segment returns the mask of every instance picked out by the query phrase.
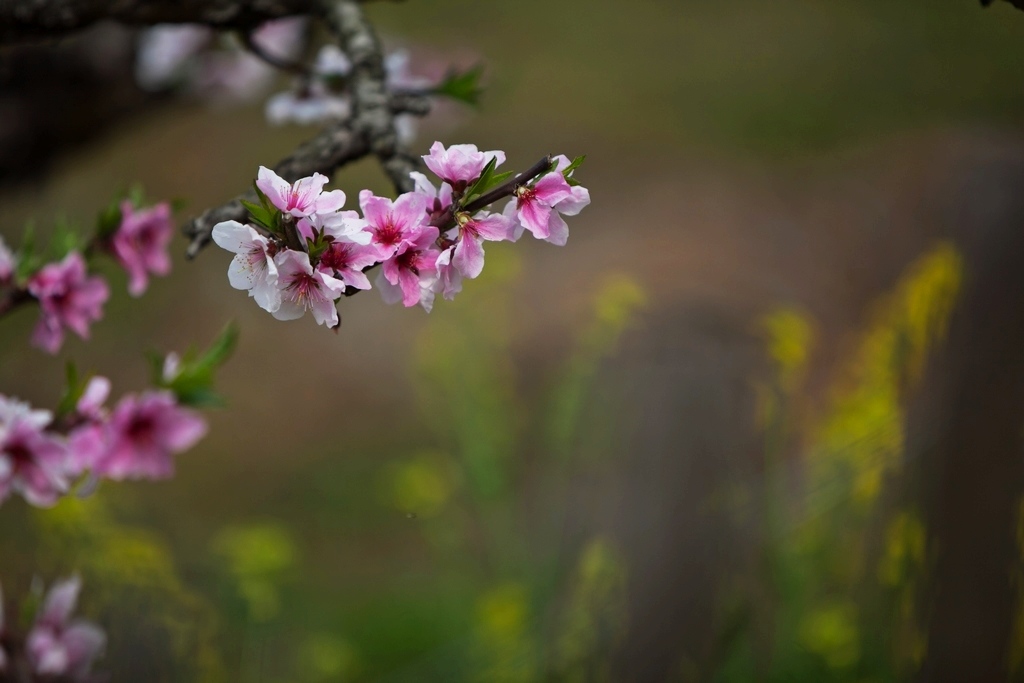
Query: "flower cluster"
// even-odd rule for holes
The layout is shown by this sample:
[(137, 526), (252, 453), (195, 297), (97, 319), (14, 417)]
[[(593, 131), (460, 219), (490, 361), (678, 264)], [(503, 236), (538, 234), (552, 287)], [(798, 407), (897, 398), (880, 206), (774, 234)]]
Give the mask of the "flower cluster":
[(133, 296), (141, 296), (147, 288), (150, 275), (167, 275), (171, 267), (168, 246), (174, 230), (169, 203), (164, 202), (145, 208), (137, 208), (133, 202), (126, 200), (101, 214), (98, 233), (92, 245), (81, 247), (76, 244), (65, 244), (58, 249), (61, 255), (47, 262), (27, 245), (16, 255), (0, 239), (0, 291), (6, 290), (8, 303), (33, 299), (39, 303), (40, 317), (32, 337), (34, 345), (52, 354), (57, 354), (63, 343), (67, 329), (84, 339), (88, 338), (90, 325), (102, 318), (104, 305), (111, 293), (104, 278), (89, 273), (87, 255), (96, 250), (108, 252), (124, 269), (129, 277), (128, 291)]
[(93, 377), (74, 393), (79, 395), (70, 410), (56, 420), (50, 411), (33, 409), (26, 402), (0, 395), (0, 504), (12, 493), (19, 493), (33, 506), (50, 506), (69, 490), (73, 481), (84, 475), (93, 481), (102, 478), (115, 480), (167, 478), (173, 474), (173, 456), (194, 446), (206, 434), (206, 423), (197, 413), (180, 405), (174, 393), (164, 389), (126, 395), (111, 409), (104, 407), (110, 392), (110, 382), (104, 377)]
[[(335, 303), (342, 295), (372, 288), (366, 272), (380, 265), (375, 283), (386, 302), (431, 309), (437, 293), (450, 300), (461, 288), (463, 278), (476, 278), (484, 268), (484, 241), (516, 241), (524, 231), (555, 244), (565, 245), (569, 231), (561, 215), (575, 215), (590, 202), (589, 192), (572, 177), (583, 157), (571, 162), (564, 155), (546, 160), (533, 174), (494, 173), (505, 160), (504, 151), (480, 151), (475, 145), (454, 145), (448, 148), (436, 141), (423, 162), (441, 181), (438, 187), (421, 173), (413, 173), (415, 189), (392, 200), (364, 190), (358, 195), (360, 211), (342, 210), (347, 198), (341, 190), (324, 191), (328, 178), (318, 174), (290, 183), (262, 166), (255, 184), (261, 205), (245, 202), (251, 218), (249, 225), (229, 220), (215, 225), (211, 236), (218, 245), (235, 254), (227, 272), (232, 287), (249, 292), (258, 305), (282, 320), (298, 319), (309, 311), (317, 323), (334, 327), (340, 323)], [(489, 204), (512, 197), (503, 212), (487, 212)]]
[[(204, 97), (245, 101), (258, 96), (271, 84), (275, 74), (274, 69), (258, 57), (247, 51), (231, 35), (219, 34), (208, 26), (196, 24), (161, 24), (141, 31), (136, 55), (135, 74), (137, 83), (146, 90), (159, 91), (178, 86)], [(279, 58), (286, 59), (294, 57), (301, 51), (307, 22), (300, 17), (269, 21), (254, 30), (250, 38), (257, 47)]]
[[(351, 116), (351, 103), (347, 90), (352, 64), (347, 55), (336, 45), (328, 44), (321, 47), (309, 73), (294, 80), (291, 88), (271, 96), (266, 102), (265, 113), (268, 122), (277, 125), (291, 123), (307, 125), (346, 120)], [(387, 86), (390, 90), (427, 93), (432, 92), (437, 84), (426, 77), (413, 74), (410, 69), (409, 53), (403, 49), (388, 54), (384, 59)], [(394, 118), (399, 140), (403, 144), (411, 143), (416, 133), (416, 117), (409, 114), (400, 114)]]
[(41, 680), (57, 680), (79, 682), (91, 681), (90, 672), (93, 662), (104, 648), (107, 639), (103, 630), (90, 621), (72, 618), (81, 586), (81, 580), (76, 576), (55, 583), (50, 589), (35, 615), (34, 623), (24, 638), (19, 638), (5, 622), (3, 596), (0, 591), (0, 676), (17, 671), (20, 681), (26, 674)]

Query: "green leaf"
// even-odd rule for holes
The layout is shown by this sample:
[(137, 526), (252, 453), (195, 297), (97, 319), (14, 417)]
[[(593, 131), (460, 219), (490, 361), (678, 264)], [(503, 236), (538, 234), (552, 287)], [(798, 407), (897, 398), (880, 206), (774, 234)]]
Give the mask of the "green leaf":
[(496, 174), (493, 174), (487, 186), (482, 189), (485, 193), (504, 182), (515, 174), (515, 171), (508, 171)]
[(483, 91), (481, 84), (481, 78), (483, 74), (483, 67), (480, 63), (462, 72), (453, 69), (450, 70), (443, 81), (434, 88), (434, 94), (447, 97), (471, 105), (476, 106)]
[(85, 245), (81, 235), (62, 217), (59, 217), (54, 234), (51, 239), (48, 248), (50, 260), (55, 261), (61, 260), (66, 256), (73, 251), (82, 251)]
[(215, 372), (232, 354), (238, 340), (238, 327), (233, 323), (229, 323), (205, 352), (198, 356), (194, 350), (187, 351), (179, 362), (178, 372), (171, 378), (164, 378), (163, 373), (164, 358), (153, 354), (150, 359), (153, 368), (155, 385), (172, 390), (182, 404), (198, 407), (222, 406), (224, 402), (213, 390)]
[(259, 187), (254, 180), (252, 186), (261, 204), (269, 213), (273, 213), (277, 209), (271, 203), (268, 198)]
[(241, 202), (248, 212), (252, 221), (265, 228), (275, 231), (274, 218), (264, 207), (242, 199)]
[(134, 183), (128, 190), (126, 194), (127, 199), (130, 201), (135, 208), (142, 208), (146, 203), (144, 191), (142, 185), (138, 183)]
[(492, 157), (483, 170), (480, 176), (473, 185), (468, 188), (465, 193), (463, 203), (464, 205), (470, 203), (475, 196), (483, 193), (490, 182), (497, 162), (497, 157)]
[(99, 240), (105, 240), (114, 234), (118, 229), (122, 221), (122, 214), (119, 203), (116, 199), (112, 202), (97, 215), (96, 228), (96, 235)]
[(34, 224), (30, 222), (26, 226), (17, 254), (17, 264), (15, 274), (15, 281), (20, 285), (24, 286), (27, 282), (43, 265), (42, 258), (37, 252)]
[(188, 199), (181, 197), (177, 197), (170, 200), (170, 205), (172, 213), (178, 213), (184, 210), (188, 205)]
[(221, 366), (229, 359), (237, 345), (239, 334), (238, 326), (233, 322), (229, 322), (207, 350), (196, 363), (198, 366), (214, 370)]
[(89, 378), (81, 378), (74, 363), (69, 360), (66, 366), (66, 386), (56, 409), (56, 415), (59, 417), (73, 412), (78, 402), (84, 393)]
[(572, 162), (562, 171), (563, 175), (567, 178), (575, 170), (582, 165), (586, 158), (586, 155), (581, 155), (574, 158)]

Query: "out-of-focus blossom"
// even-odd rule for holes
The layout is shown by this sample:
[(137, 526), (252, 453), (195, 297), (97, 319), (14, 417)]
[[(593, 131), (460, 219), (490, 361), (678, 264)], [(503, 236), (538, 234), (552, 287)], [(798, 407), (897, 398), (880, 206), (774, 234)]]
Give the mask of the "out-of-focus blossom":
[[(437, 263), (439, 252), (435, 245), (439, 231), (433, 227), (424, 227), (419, 230), (409, 239), (401, 243), (394, 255), (383, 263), (381, 273), (384, 281), (393, 287), (382, 286), (382, 295), (388, 303), (394, 303), (400, 300), (407, 307), (420, 304), (429, 311), (432, 304), (432, 290), (437, 278)], [(395, 286), (401, 292), (400, 297), (396, 295)]]
[(278, 320), (291, 320), (303, 317), (307, 311), (311, 312), (317, 323), (333, 327), (337, 326), (339, 321), (335, 302), (345, 290), (345, 282), (322, 271), (314, 271), (309, 260), (309, 255), (304, 252), (288, 250), (280, 253), (275, 257), (279, 272), (279, 287), (281, 294), (281, 305), (273, 314)]
[(273, 247), (270, 241), (250, 226), (234, 221), (225, 221), (214, 226), (211, 237), (217, 245), (236, 254), (229, 266), (228, 275), (231, 286), (240, 290), (247, 290), (261, 308), (272, 313), (280, 306), (280, 293), (278, 289), (278, 270), (273, 258)]
[(321, 47), (317, 55), (314, 66), (315, 73), (320, 76), (337, 77), (343, 77), (348, 75), (352, 67), (351, 61), (345, 53), (336, 45), (332, 43), (328, 43)]
[(446, 300), (453, 300), (456, 294), (462, 291), (462, 275), (452, 263), (454, 247), (449, 247), (441, 252), (436, 262), (437, 274), (437, 280), (434, 287), (435, 291), (441, 293)]
[(135, 68), (135, 75), (137, 83), (146, 90), (159, 90), (180, 82), (186, 78), (190, 59), (210, 43), (213, 37), (213, 31), (205, 26), (193, 24), (159, 24), (140, 32)]
[(51, 353), (56, 353), (62, 344), (64, 336), (64, 328), (69, 328), (84, 339), (88, 338), (90, 324), (102, 317), (102, 307), (109, 296), (109, 289), (103, 279), (97, 276), (87, 277), (85, 261), (79, 252), (71, 252), (60, 262), (46, 265), (28, 281), (28, 291), (40, 302), (41, 316), (33, 336), (33, 343)]
[(174, 381), (180, 373), (181, 367), (181, 359), (177, 353), (173, 352), (169, 352), (165, 357), (161, 373), (162, 381), (169, 383)]
[(149, 274), (164, 276), (170, 272), (171, 264), (168, 247), (174, 232), (170, 206), (167, 202), (162, 202), (148, 208), (137, 210), (129, 200), (121, 203), (122, 220), (111, 241), (111, 247), (116, 258), (129, 275), (129, 293), (133, 296), (137, 297), (144, 293), (148, 285)]
[(0, 284), (7, 284), (12, 280), (17, 264), (16, 256), (9, 248), (0, 236)]
[(296, 57), (302, 45), (308, 19), (304, 17), (287, 17), (280, 19), (270, 20), (260, 25), (252, 34), (252, 38), (255, 43), (273, 56), (291, 58)]
[(492, 158), (496, 159), (496, 166), (500, 166), (505, 160), (505, 152), (498, 150), (482, 152), (475, 145), (469, 144), (461, 144), (453, 145), (447, 148), (437, 140), (430, 148), (430, 153), (422, 157), (428, 168), (436, 175), (450, 184), (456, 189), (464, 189), (478, 179), (485, 168)]
[(88, 675), (94, 660), (104, 648), (106, 637), (103, 631), (91, 621), (70, 618), (76, 604), (81, 585), (80, 579), (77, 576), (55, 583), (48, 593), (26, 641), (26, 653), (33, 672), (40, 676), (65, 677), (75, 681)]
[(431, 87), (434, 83), (429, 79), (412, 73), (410, 69), (411, 58), (407, 50), (395, 50), (384, 57), (384, 66), (386, 74), (386, 83), (389, 88), (397, 90), (421, 90)]
[(452, 187), (443, 181), (438, 189), (424, 174), (417, 172), (411, 172), (410, 176), (414, 182), (414, 191), (427, 197), (427, 214), (432, 219), (441, 216), (452, 203)]
[(339, 279), (346, 285), (362, 290), (370, 289), (370, 283), (363, 270), (379, 261), (377, 249), (371, 245), (363, 245), (334, 241), (320, 257), (318, 269)]
[(351, 114), (351, 107), (347, 98), (333, 93), (322, 83), (315, 81), (302, 87), (277, 93), (268, 99), (265, 108), (265, 114), (270, 124), (279, 125), (290, 123), (305, 125), (348, 119)]
[(482, 212), (474, 216), (464, 213), (457, 214), (459, 236), (452, 259), (452, 265), (466, 278), (476, 278), (482, 270), (484, 265), (483, 241), (501, 241), (511, 239), (516, 224), (511, 219), (500, 214), (490, 214)]
[(90, 379), (81, 397), (76, 405), (75, 411), (80, 422), (68, 434), (68, 446), (67, 469), (69, 475), (76, 476), (94, 467), (104, 456), (107, 448), (107, 437), (106, 422), (109, 412), (104, 408), (104, 404), (109, 396), (111, 385), (107, 378), (98, 376)]
[(13, 491), (20, 493), (31, 504), (37, 506), (52, 506), (68, 487), (65, 468), (67, 452), (62, 441), (44, 431), (52, 419), (52, 413), (44, 410), (34, 410), (26, 403), (0, 395), (0, 503)]
[(195, 412), (178, 404), (174, 394), (168, 391), (151, 391), (136, 395), (129, 395), (122, 398), (114, 409), (107, 424), (107, 451), (94, 467), (94, 474), (116, 480), (145, 478), (158, 479), (172, 476), (174, 469), (172, 456), (191, 448), (205, 435), (207, 428), (205, 421)]
[(381, 260), (387, 259), (394, 255), (402, 245), (420, 237), (421, 232), (426, 222), (426, 210), (428, 199), (425, 195), (415, 192), (404, 193), (394, 200), (376, 196), (369, 190), (362, 190), (359, 197), (360, 206), (372, 237), (372, 242), (377, 248)]
[[(201, 95), (217, 99), (249, 100), (263, 92), (275, 78), (275, 69), (247, 51), (238, 41), (216, 34), (205, 26), (191, 25), (157, 25), (141, 33), (136, 63), (136, 81), (147, 90), (159, 90), (182, 83)], [(297, 55), (305, 31), (306, 19), (298, 17), (266, 22), (253, 32), (252, 39), (261, 49), (274, 56), (290, 60)]]
[(260, 166), (256, 183), (258, 188), (265, 194), (272, 204), (280, 210), (297, 218), (307, 217), (315, 213), (327, 213), (339, 210), (344, 204), (346, 197), (341, 189), (323, 193), (323, 187), (328, 181), (327, 177), (319, 173), (298, 180), (294, 183), (290, 183), (268, 168)]

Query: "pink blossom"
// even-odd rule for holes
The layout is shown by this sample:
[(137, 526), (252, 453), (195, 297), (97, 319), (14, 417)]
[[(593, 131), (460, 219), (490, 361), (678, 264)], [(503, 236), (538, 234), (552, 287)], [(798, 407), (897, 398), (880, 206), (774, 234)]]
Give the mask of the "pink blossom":
[(346, 285), (362, 290), (370, 289), (370, 283), (363, 270), (379, 261), (377, 248), (371, 245), (361, 245), (338, 241), (334, 241), (320, 257), (318, 270), (331, 275), (340, 280)]
[(76, 576), (69, 579), (57, 582), (51, 587), (27, 637), (26, 650), (33, 672), (40, 676), (68, 677), (72, 680), (80, 679), (88, 674), (94, 660), (104, 647), (106, 639), (104, 632), (92, 622), (79, 619), (72, 620), (71, 616), (76, 604), (81, 585), (80, 579)]
[(462, 282), (463, 276), (452, 263), (454, 247), (451, 247), (442, 251), (438, 257), (436, 264), (438, 278), (434, 288), (436, 292), (440, 292), (446, 300), (453, 300), (455, 295), (462, 291)]
[(422, 157), (428, 168), (440, 178), (451, 184), (456, 189), (464, 189), (478, 179), (491, 158), (496, 158), (496, 165), (501, 165), (505, 160), (505, 152), (497, 150), (482, 152), (473, 144), (456, 144), (446, 149), (442, 143), (438, 141), (433, 144), (430, 149), (430, 154)]
[(328, 177), (316, 172), (310, 177), (300, 179), (294, 183), (289, 183), (270, 169), (260, 166), (256, 183), (259, 188), (276, 208), (297, 218), (307, 217), (315, 213), (326, 213), (339, 210), (344, 204), (346, 197), (341, 189), (323, 193), (323, 187), (328, 181)]
[(108, 412), (103, 405), (109, 396), (111, 385), (107, 378), (98, 376), (90, 379), (74, 410), (80, 422), (68, 433), (68, 451), (67, 466), (68, 474), (75, 476), (93, 468), (105, 455), (107, 448), (107, 434), (106, 423)]
[(116, 480), (145, 478), (154, 479), (166, 478), (173, 474), (173, 455), (190, 449), (206, 434), (207, 424), (196, 412), (178, 405), (175, 395), (168, 391), (149, 391), (138, 395), (127, 395), (118, 402), (107, 424), (108, 450), (95, 465), (94, 471), (97, 475)]
[(426, 210), (429, 218), (433, 219), (441, 216), (452, 203), (452, 188), (449, 184), (442, 182), (440, 188), (434, 186), (424, 174), (417, 172), (411, 172), (410, 176), (414, 182), (414, 192), (424, 195), (428, 201)]
[(310, 263), (308, 253), (288, 250), (278, 254), (275, 258), (279, 271), (279, 286), (281, 293), (281, 306), (273, 314), (278, 320), (291, 320), (303, 317), (307, 311), (311, 312), (317, 323), (335, 327), (339, 321), (335, 303), (345, 290), (345, 282), (322, 271), (314, 271)]
[(68, 487), (65, 468), (67, 453), (62, 441), (44, 431), (53, 418), (49, 411), (31, 409), (28, 404), (14, 399), (0, 396), (0, 503), (13, 491), (21, 493), (30, 504), (37, 506), (52, 506)]
[(0, 239), (0, 284), (5, 284), (10, 282), (14, 274), (16, 267), (16, 257), (6, 244), (1, 236)]
[(162, 276), (170, 273), (171, 263), (167, 248), (174, 232), (169, 203), (163, 202), (143, 210), (136, 210), (129, 200), (121, 203), (122, 218), (121, 223), (111, 242), (112, 249), (119, 262), (129, 275), (129, 293), (137, 298), (147, 289), (149, 273)]
[(554, 171), (546, 174), (534, 184), (521, 186), (516, 192), (516, 196), (506, 207), (504, 216), (516, 219), (520, 227), (517, 236), (524, 229), (529, 230), (536, 238), (546, 240), (559, 245), (565, 245), (568, 235), (568, 227), (555, 208), (559, 203), (573, 198), (572, 188), (560, 172)]
[(109, 295), (109, 289), (101, 277), (87, 277), (84, 258), (78, 252), (71, 252), (60, 262), (46, 265), (28, 281), (28, 291), (40, 301), (41, 316), (33, 336), (33, 343), (52, 354), (58, 351), (63, 341), (65, 327), (69, 328), (84, 339), (88, 339), (90, 323), (102, 318), (102, 307)]
[(483, 269), (484, 261), (483, 241), (498, 241), (509, 240), (515, 227), (514, 221), (500, 214), (489, 214), (482, 212), (473, 218), (464, 212), (457, 215), (459, 236), (451, 262), (454, 267), (466, 278), (476, 278)]
[(377, 247), (381, 260), (389, 258), (404, 244), (417, 237), (426, 224), (426, 208), (428, 200), (424, 195), (414, 192), (402, 194), (393, 202), (389, 199), (375, 196), (368, 190), (362, 190), (359, 199), (368, 230), (371, 234), (371, 243)]
[(231, 286), (236, 289), (247, 290), (261, 308), (273, 313), (280, 305), (280, 293), (277, 286), (279, 274), (273, 258), (276, 248), (267, 238), (261, 235), (253, 227), (234, 221), (225, 221), (215, 225), (212, 234), (213, 241), (221, 247), (236, 254), (229, 266), (228, 275)]
[(437, 261), (439, 253), (435, 243), (438, 237), (438, 230), (433, 227), (426, 227), (417, 232), (414, 237), (402, 243), (394, 255), (383, 263), (381, 274), (384, 284), (380, 285), (382, 289), (382, 296), (387, 303), (396, 303), (399, 299), (407, 307), (420, 304), (429, 311), (433, 298), (432, 289), (437, 279)]

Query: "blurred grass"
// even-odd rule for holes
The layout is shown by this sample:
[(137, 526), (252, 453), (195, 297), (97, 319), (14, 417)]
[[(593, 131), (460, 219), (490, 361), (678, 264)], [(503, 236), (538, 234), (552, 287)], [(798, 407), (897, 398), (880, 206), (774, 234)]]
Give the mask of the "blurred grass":
[[(738, 158), (770, 175), (784, 162), (945, 126), (1019, 128), (1024, 112), (1024, 16), (1001, 3), (983, 12), (973, 0), (774, 0), (519, 1), (411, 0), (367, 6), (388, 36), (437, 55), (479, 56), (489, 64), (491, 83), (480, 112), (455, 129), (430, 123), (423, 137), (507, 149), (517, 167), (548, 151), (590, 154), (581, 176), (594, 191), (595, 205), (574, 223), (571, 253), (580, 255), (553, 291), (533, 282), (542, 264), (563, 263), (535, 244), (488, 246), (488, 268), (453, 304), (441, 303), (431, 317), (382, 306), (371, 294), (344, 303), (341, 341), (306, 323), (278, 325), (224, 284), (225, 254), (211, 252), (155, 284), (145, 300), (130, 300), (112, 267), (115, 294), (91, 345), (71, 341), (65, 355), (114, 378), (118, 390), (141, 387), (147, 368), (137, 351), (153, 346), (166, 350), (211, 337), (226, 316), (239, 317), (243, 329), (239, 355), (223, 373), (231, 410), (214, 415), (211, 440), (181, 460), (175, 481), (102, 487), (102, 547), (85, 528), (61, 546), (51, 529), (68, 511), (30, 513), (10, 502), (0, 515), (0, 579), (84, 568), (86, 612), (107, 619), (115, 666), (143, 666), (144, 681), (364, 681), (557, 680), (600, 680), (610, 668), (605, 648), (622, 637), (628, 564), (611, 538), (578, 539), (565, 533), (567, 481), (593, 472), (625, 426), (594, 383), (602, 363), (619, 363), (618, 342), (641, 315), (658, 316), (666, 307), (618, 250), (608, 273), (587, 259), (599, 231), (640, 231), (653, 218), (681, 231), (686, 220), (676, 195), (652, 193), (694, 158)], [(812, 469), (822, 509), (844, 501), (853, 482), (866, 506), (817, 523), (837, 528), (867, 513), (901, 448), (899, 388), (917, 371), (946, 315), (959, 273), (955, 252), (937, 251), (909, 287), (882, 302), (850, 381), (812, 435), (798, 403), (818, 326), (797, 307), (770, 318), (766, 353), (777, 361), (778, 385), (765, 388), (762, 425), (779, 450), (804, 437), (822, 449)], [(8, 196), (8, 239), (30, 215), (45, 225), (58, 211), (89, 217), (131, 180), (142, 180), (151, 196), (186, 197), (191, 214), (246, 187), (256, 165), (277, 159), (312, 130), (267, 128), (258, 107), (214, 111), (184, 103), (139, 121), (63, 166), (50, 184)], [(817, 526), (778, 552), (793, 554), (781, 585), (793, 594), (778, 622), (781, 680), (841, 680), (868, 657), (888, 676), (896, 669), (866, 617), (841, 594), (859, 571), (913, 603), (913, 573), (921, 568), (919, 522), (906, 510), (889, 521), (885, 554), (877, 567), (846, 562), (858, 544), (840, 547)], [(25, 346), (34, 317), (26, 311), (0, 328), (2, 387), (45, 406), (56, 399), (63, 368)], [(759, 644), (741, 638), (718, 673), (721, 680), (749, 680)], [(379, 172), (369, 162), (338, 173), (338, 187), (387, 189)], [(919, 654), (911, 613), (891, 618), (904, 662)], [(559, 324), (542, 327), (534, 320), (546, 312)], [(317, 359), (301, 369), (287, 358)], [(781, 525), (788, 510), (768, 510)]]

